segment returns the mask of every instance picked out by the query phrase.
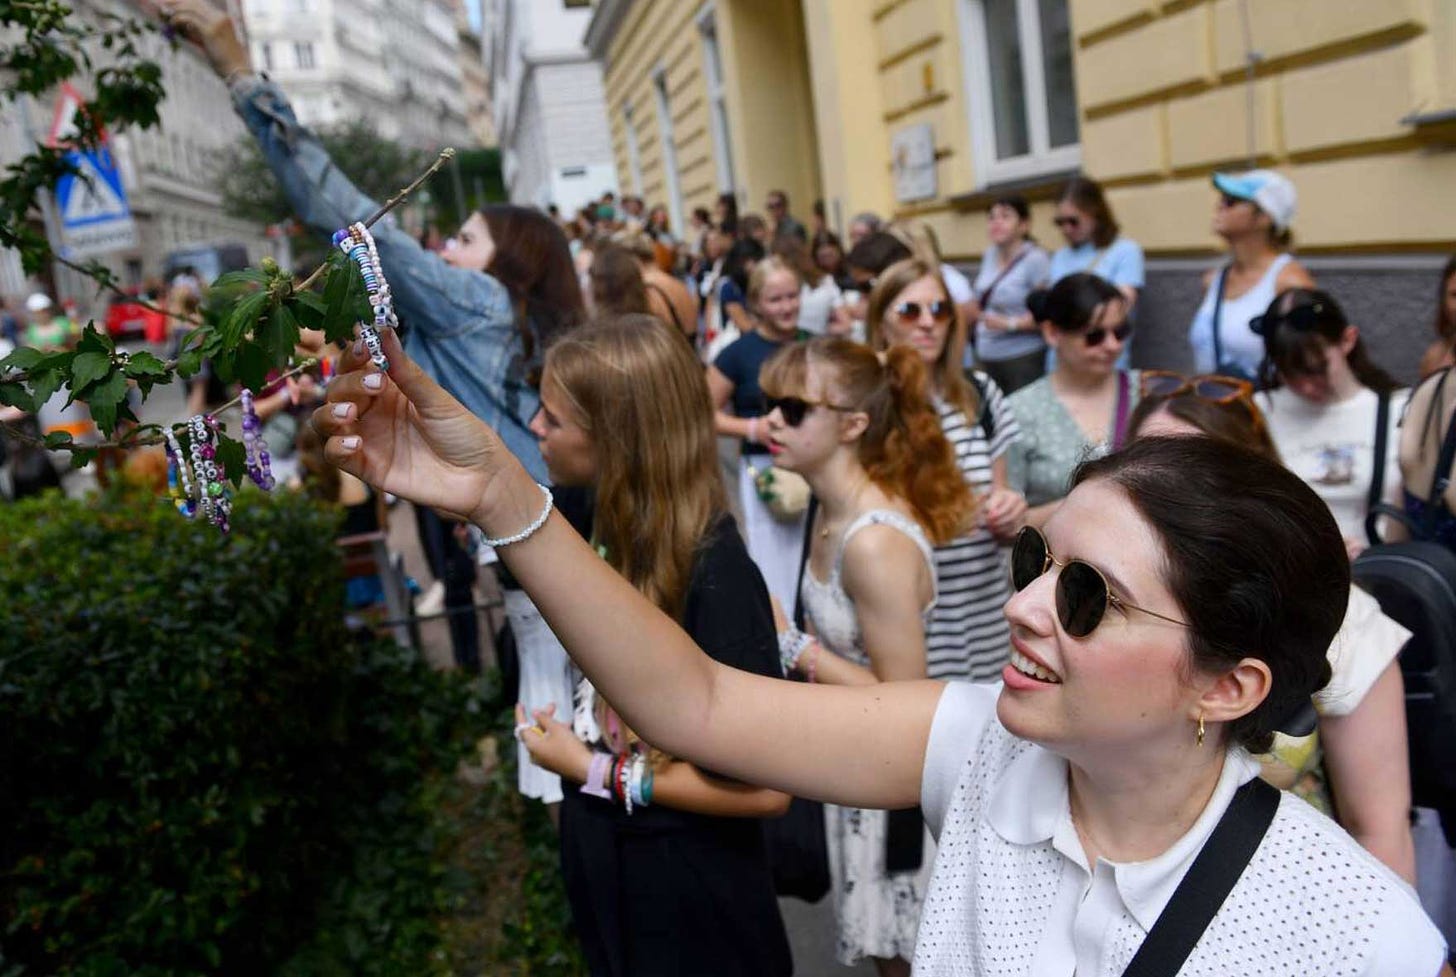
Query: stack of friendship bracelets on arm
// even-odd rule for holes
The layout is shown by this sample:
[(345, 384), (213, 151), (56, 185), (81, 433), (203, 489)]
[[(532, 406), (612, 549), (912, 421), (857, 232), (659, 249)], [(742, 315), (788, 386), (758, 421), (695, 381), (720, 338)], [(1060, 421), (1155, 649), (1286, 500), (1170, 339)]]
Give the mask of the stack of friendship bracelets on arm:
[(584, 793), (621, 804), (629, 816), (637, 808), (645, 808), (651, 804), (653, 789), (653, 772), (644, 755), (640, 753), (621, 755), (598, 751), (593, 753), (586, 781), (579, 790)]
[(383, 274), (374, 240), (368, 228), (362, 223), (353, 223), (346, 229), (335, 232), (331, 241), (358, 266), (364, 281), (373, 315), (373, 323), (363, 322), (359, 324), (360, 336), (369, 352), (373, 363), (378, 370), (387, 371), (389, 367), (388, 358), (383, 354), (378, 329), (394, 328), (399, 324), (392, 306), (392, 296), (387, 282)]

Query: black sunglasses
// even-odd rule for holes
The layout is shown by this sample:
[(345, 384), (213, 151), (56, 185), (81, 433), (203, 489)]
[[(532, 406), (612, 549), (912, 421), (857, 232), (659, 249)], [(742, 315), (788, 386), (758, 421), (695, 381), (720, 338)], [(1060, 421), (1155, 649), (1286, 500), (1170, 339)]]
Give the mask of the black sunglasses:
[(893, 314), (904, 324), (912, 324), (920, 320), (923, 312), (928, 312), (932, 320), (936, 323), (948, 322), (953, 314), (953, 306), (949, 301), (937, 300), (927, 304), (913, 301), (907, 301), (899, 303), (892, 309)]
[(1075, 227), (1081, 224), (1081, 218), (1074, 216), (1056, 216), (1052, 222), (1059, 227)]
[(1220, 193), (1220, 204), (1226, 209), (1235, 207), (1243, 203), (1251, 203), (1253, 202), (1244, 198), (1235, 197), (1227, 193)]
[(770, 414), (777, 408), (788, 427), (798, 427), (812, 408), (821, 407), (842, 412), (854, 412), (857, 408), (807, 400), (799, 397), (765, 397), (765, 415)]
[(1130, 323), (1123, 323), (1122, 325), (1110, 330), (1104, 327), (1097, 327), (1087, 330), (1083, 335), (1084, 341), (1088, 347), (1095, 347), (1103, 343), (1109, 333), (1120, 342), (1125, 342), (1133, 330)]
[(1056, 603), (1058, 619), (1064, 631), (1071, 637), (1081, 638), (1090, 634), (1102, 621), (1109, 605), (1124, 611), (1137, 610), (1164, 621), (1184, 627), (1190, 626), (1184, 622), (1129, 603), (1113, 594), (1106, 578), (1095, 566), (1078, 559), (1059, 561), (1052, 556), (1045, 538), (1035, 527), (1027, 526), (1020, 531), (1013, 545), (1010, 562), (1011, 582), (1017, 592), (1023, 590), (1054, 565), (1061, 568), (1056, 583)]

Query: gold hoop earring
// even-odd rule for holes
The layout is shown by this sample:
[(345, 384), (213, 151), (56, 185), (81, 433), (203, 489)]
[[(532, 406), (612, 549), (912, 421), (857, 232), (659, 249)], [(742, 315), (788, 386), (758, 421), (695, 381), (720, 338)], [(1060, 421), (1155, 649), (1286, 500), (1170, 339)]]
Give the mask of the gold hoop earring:
[(1205, 728), (1204, 717), (1202, 713), (1200, 713), (1197, 729), (1197, 745), (1201, 747), (1204, 743), (1205, 737)]

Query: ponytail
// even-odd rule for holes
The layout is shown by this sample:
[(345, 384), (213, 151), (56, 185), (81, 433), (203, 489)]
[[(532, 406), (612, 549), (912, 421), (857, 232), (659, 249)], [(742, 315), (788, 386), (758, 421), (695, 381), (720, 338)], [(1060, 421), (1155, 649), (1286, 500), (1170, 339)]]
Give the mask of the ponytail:
[(885, 351), (883, 368), (889, 396), (880, 431), (876, 431), (876, 417), (871, 414), (871, 427), (860, 441), (860, 458), (868, 474), (881, 488), (906, 500), (935, 545), (943, 545), (967, 530), (975, 511), (975, 503), (930, 398), (929, 377), (918, 352), (909, 347), (896, 345)]
[(858, 457), (870, 478), (883, 490), (906, 501), (934, 544), (941, 545), (968, 530), (975, 512), (975, 500), (959, 468), (952, 445), (945, 436), (931, 397), (929, 374), (915, 349), (897, 345), (877, 355), (869, 347), (840, 337), (819, 337), (782, 348), (764, 365), (760, 387), (771, 396), (807, 396), (809, 364), (814, 364), (835, 392), (835, 400), (866, 414), (869, 422), (858, 443)]

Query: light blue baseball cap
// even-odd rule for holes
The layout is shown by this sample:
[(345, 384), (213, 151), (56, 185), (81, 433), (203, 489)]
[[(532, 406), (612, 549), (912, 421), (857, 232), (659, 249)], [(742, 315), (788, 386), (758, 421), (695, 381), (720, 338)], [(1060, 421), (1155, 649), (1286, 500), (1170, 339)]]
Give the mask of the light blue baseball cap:
[(1272, 170), (1260, 169), (1239, 173), (1213, 173), (1212, 183), (1219, 191), (1237, 199), (1252, 202), (1270, 217), (1278, 231), (1285, 231), (1291, 226), (1297, 207), (1297, 193), (1292, 183), (1280, 173)]

